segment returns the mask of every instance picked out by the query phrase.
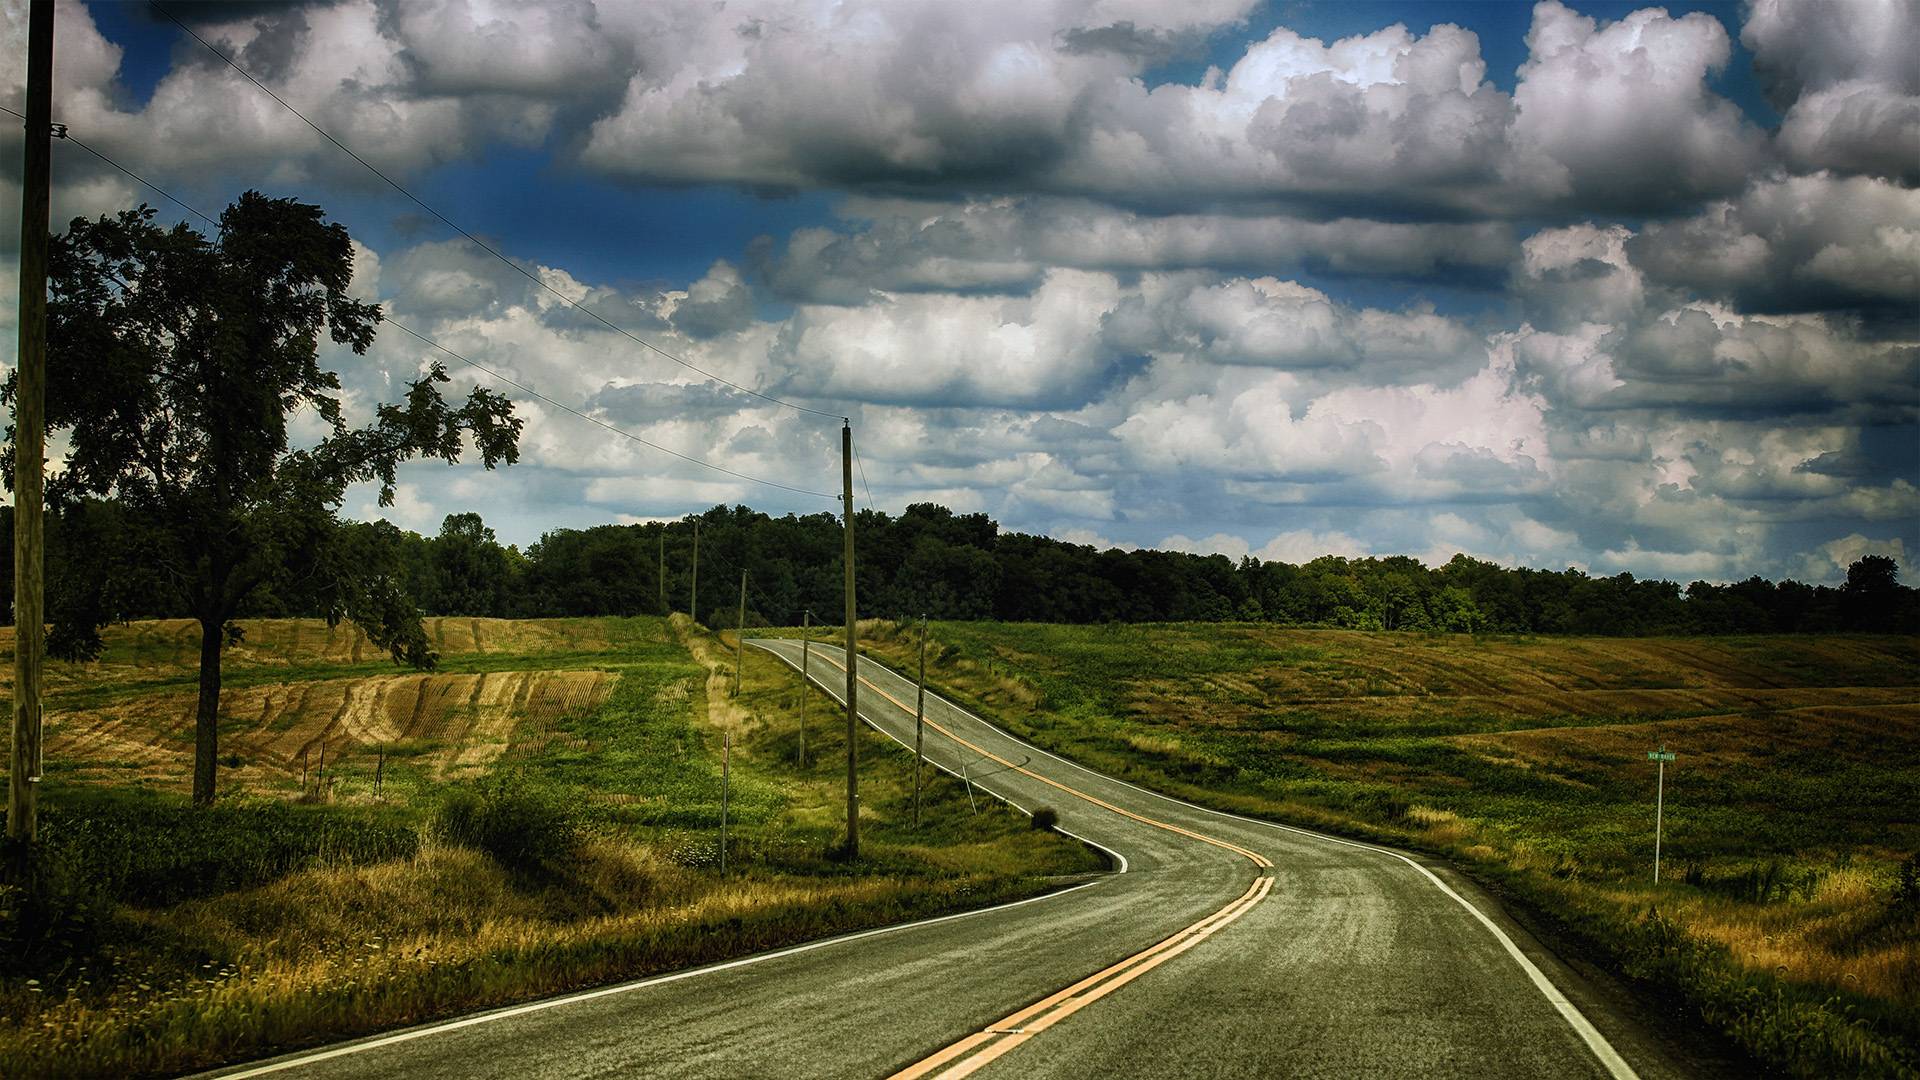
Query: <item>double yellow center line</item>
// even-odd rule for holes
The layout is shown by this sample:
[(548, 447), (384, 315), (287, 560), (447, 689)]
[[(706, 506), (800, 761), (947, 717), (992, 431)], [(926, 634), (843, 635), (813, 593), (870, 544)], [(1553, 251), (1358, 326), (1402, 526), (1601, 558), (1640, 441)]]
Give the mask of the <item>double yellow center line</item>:
[[(1233, 902), (1154, 945), (1046, 997), (976, 1032), (897, 1072), (890, 1080), (913, 1080), (935, 1074), (943, 1080), (967, 1076), (1009, 1052), (1065, 1018), (1192, 947), (1239, 918), (1269, 894), (1274, 878), (1263, 873)], [(1246, 858), (1263, 871), (1274, 867), (1272, 861), (1256, 851), (1170, 823), (1141, 815), (1037, 773), (956, 735), (951, 729), (927, 719), (926, 725), (963, 747), (1045, 785), (1132, 820), (1224, 849)], [(860, 682), (908, 714), (915, 710), (864, 676)], [(823, 653), (822, 660), (844, 672), (844, 664)]]
[(1234, 902), (1155, 945), (1047, 997), (893, 1074), (892, 1080), (914, 1080), (936, 1073), (941, 1079), (965, 1077), (1001, 1057), (1058, 1022), (1204, 940), (1245, 913), (1268, 894), (1275, 879), (1263, 874)]

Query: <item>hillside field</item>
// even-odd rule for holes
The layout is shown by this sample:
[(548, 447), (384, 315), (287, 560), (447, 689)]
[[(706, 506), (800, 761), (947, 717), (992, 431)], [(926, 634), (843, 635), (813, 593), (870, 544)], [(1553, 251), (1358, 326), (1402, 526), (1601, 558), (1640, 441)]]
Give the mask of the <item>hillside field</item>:
[[(816, 700), (805, 767), (793, 760), (800, 694), (788, 670), (759, 652), (749, 656), (739, 697), (731, 696), (731, 645), (680, 617), (557, 620), (428, 619), (439, 667), (428, 673), (401, 670), (351, 628), (307, 620), (249, 620), (225, 667), (217, 806), (189, 807), (198, 628), (183, 621), (111, 627), (100, 663), (49, 665), (43, 799), (44, 868), (33, 889), (0, 888), (0, 1073), (27, 1075), (167, 1074), (939, 912), (1033, 894), (1104, 865), (1092, 852), (993, 802), (974, 814), (957, 782), (931, 782), (926, 828), (909, 827), (911, 760), (880, 735), (862, 733), (863, 848), (858, 862), (840, 857), (844, 730)], [(722, 734), (732, 736), (727, 873), (719, 872)]]
[[(1889, 636), (1774, 636), (1711, 638), (1585, 638), (1286, 630), (1258, 624), (1064, 625), (943, 622), (932, 625), (929, 679), (1022, 736), (1093, 766), (1208, 805), (1436, 852), (1519, 898), (1655, 993), (1679, 999), (1763, 1063), (1797, 1075), (1909, 1075), (1920, 1066), (1920, 812), (1920, 638)], [(1655, 766), (1646, 753), (1662, 745), (1678, 754), (1667, 770), (1662, 883), (1652, 884)], [(863, 623), (866, 648), (896, 666), (912, 662), (918, 627)]]

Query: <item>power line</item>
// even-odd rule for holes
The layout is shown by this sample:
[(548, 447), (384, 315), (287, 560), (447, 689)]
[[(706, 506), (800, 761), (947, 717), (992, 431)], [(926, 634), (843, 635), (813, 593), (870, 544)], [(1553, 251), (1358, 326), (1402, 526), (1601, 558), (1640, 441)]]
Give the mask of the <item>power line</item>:
[[(670, 449), (558, 401), (465, 356), (382, 312), (383, 321), (435, 349), (448, 355), (502, 383), (513, 387), (532, 397), (622, 437), (684, 461), (760, 485), (831, 500), (838, 496), (763, 479)], [(60, 124), (59, 139), (71, 143), (135, 181), (149, 188), (212, 226), (219, 228), (218, 221), (91, 147)], [(24, 119), (23, 115), (1, 105), (0, 111)]]
[(854, 453), (855, 461), (860, 473), (862, 485), (865, 491), (869, 508), (877, 511), (879, 507), (876, 506), (864, 472), (864, 465), (858, 450), (857, 440), (850, 440)]
[(581, 305), (434, 209), (314, 122), (157, 2), (149, 0), (150, 6), (336, 147), (437, 220), (550, 294), (613, 331), (665, 358), (705, 377), (771, 403), (805, 413), (845, 420), (843, 415), (797, 404), (747, 387), (705, 370), (653, 344)]

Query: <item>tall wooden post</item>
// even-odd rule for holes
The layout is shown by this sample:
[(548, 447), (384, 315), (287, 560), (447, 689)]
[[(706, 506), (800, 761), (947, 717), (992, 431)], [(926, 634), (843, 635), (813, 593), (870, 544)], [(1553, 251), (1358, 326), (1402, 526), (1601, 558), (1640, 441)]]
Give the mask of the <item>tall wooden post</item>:
[(918, 828), (920, 821), (921, 797), (921, 767), (924, 761), (923, 746), (926, 652), (928, 625), (927, 616), (923, 613), (919, 653), (919, 668), (916, 704), (914, 784), (914, 827)]
[(698, 560), (699, 550), (699, 519), (695, 518), (693, 523), (694, 529), (690, 586), (690, 608), (689, 613), (694, 622), (698, 625), (697, 592)]
[(857, 858), (859, 843), (857, 776), (858, 719), (857, 700), (858, 693), (854, 529), (854, 504), (852, 480), (852, 436), (849, 421), (843, 425), (843, 497), (844, 517), (843, 542), (845, 621), (845, 681), (847, 780), (847, 831), (846, 852), (849, 859)]
[(810, 675), (810, 625), (811, 613), (810, 609), (803, 611), (803, 661), (801, 667), (800, 689), (801, 693), (799, 720), (797, 766), (804, 769), (805, 765), (805, 742), (808, 701), (810, 696), (808, 682)]
[(743, 570), (741, 574), (740, 596), (736, 629), (736, 661), (733, 685), (733, 696), (737, 697), (740, 691), (741, 681), (741, 669), (744, 647), (744, 620), (747, 586), (747, 572)]
[(671, 613), (667, 604), (666, 573), (664, 546), (666, 526), (662, 523), (658, 538), (658, 590), (663, 615)]
[(14, 676), (7, 836), (14, 845), (30, 845), (37, 840), (37, 790), (41, 769), (41, 669), (44, 650), (43, 539), (44, 396), (46, 355), (46, 287), (50, 205), (50, 110), (54, 0), (32, 0), (29, 17), (24, 169), (20, 239), (18, 339), (14, 479)]

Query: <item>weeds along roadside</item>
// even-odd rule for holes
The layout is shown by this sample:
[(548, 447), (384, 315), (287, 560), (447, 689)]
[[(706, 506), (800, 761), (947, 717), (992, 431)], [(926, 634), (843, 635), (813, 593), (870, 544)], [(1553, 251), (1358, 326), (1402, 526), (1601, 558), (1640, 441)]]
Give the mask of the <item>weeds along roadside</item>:
[[(910, 757), (862, 728), (863, 859), (851, 864), (831, 856), (842, 830), (844, 731), (816, 696), (806, 769), (793, 764), (798, 699), (788, 668), (750, 654), (739, 699), (714, 698), (715, 670), (693, 658), (729, 655), (710, 634), (653, 620), (604, 649), (555, 651), (620, 675), (601, 706), (522, 725), (492, 770), (474, 780), (445, 784), (406, 752), (385, 757), (382, 799), (371, 797), (371, 764), (357, 753), (338, 765), (330, 804), (298, 804), (281, 797), (235, 795), (209, 813), (193, 812), (177, 794), (69, 781), (49, 785), (47, 831), (57, 855), (38, 896), (0, 893), (0, 932), (11, 966), (0, 977), (0, 1061), (28, 1076), (176, 1072), (865, 928), (1037, 894), (1061, 877), (1100, 868), (1091, 852), (994, 803), (971, 815), (963, 792), (942, 777), (928, 788), (927, 828), (909, 829)], [(722, 724), (734, 730), (728, 877), (716, 871)], [(545, 653), (474, 655), (498, 671), (542, 663)]]
[[(1920, 1065), (1920, 885), (1911, 856), (1920, 839), (1909, 810), (1920, 802), (1920, 644), (1912, 639), (1772, 639), (1660, 642), (1289, 631), (1251, 625), (1069, 626), (946, 623), (933, 625), (928, 677), (947, 695), (1040, 745), (1102, 770), (1203, 805), (1441, 855), (1535, 913), (1536, 918), (1662, 1003), (1692, 1014), (1767, 1071), (1796, 1076), (1911, 1076)], [(1658, 888), (1649, 879), (1652, 778), (1632, 769), (1642, 737), (1663, 731), (1698, 736), (1687, 774), (1669, 773), (1666, 869)], [(863, 621), (862, 648), (896, 668), (915, 659), (917, 627)], [(1518, 670), (1588, 692), (1537, 694)], [(1618, 757), (1618, 768), (1582, 758)]]

